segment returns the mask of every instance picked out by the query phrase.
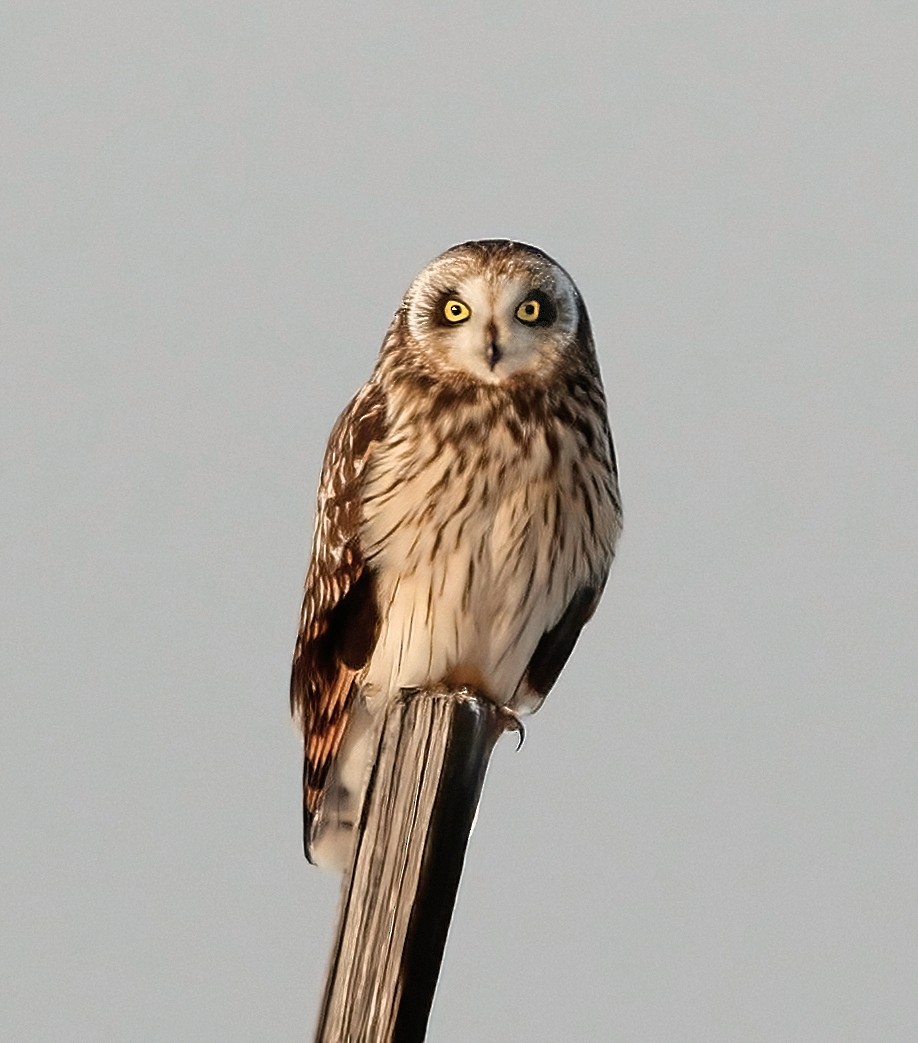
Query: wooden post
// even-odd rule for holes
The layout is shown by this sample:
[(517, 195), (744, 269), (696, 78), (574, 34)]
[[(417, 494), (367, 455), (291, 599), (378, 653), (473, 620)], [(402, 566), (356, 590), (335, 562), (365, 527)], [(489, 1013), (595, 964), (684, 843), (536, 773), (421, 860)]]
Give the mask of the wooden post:
[(337, 937), (330, 964), (315, 1043), (421, 1043), (424, 1039), (465, 853), (489, 759), (496, 740), (509, 725), (519, 726), (514, 717), (470, 690), (403, 691), (386, 712), (356, 842), (352, 866), (344, 881)]

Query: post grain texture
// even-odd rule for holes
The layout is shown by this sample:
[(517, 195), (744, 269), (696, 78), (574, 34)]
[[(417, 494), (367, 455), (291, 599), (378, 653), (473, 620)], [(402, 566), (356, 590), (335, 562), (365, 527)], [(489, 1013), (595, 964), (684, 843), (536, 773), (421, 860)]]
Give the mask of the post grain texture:
[(367, 793), (350, 872), (345, 876), (336, 942), (332, 954), (315, 1043), (420, 1043), (424, 1038), (464, 859), (490, 755), (498, 737), (515, 719), (488, 700), (467, 689), (404, 692), (387, 708)]

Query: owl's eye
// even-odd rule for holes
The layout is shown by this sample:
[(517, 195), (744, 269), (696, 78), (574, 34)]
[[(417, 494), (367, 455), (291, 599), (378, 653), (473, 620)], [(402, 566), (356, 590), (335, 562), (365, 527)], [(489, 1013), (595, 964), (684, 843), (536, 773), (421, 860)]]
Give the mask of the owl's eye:
[(539, 320), (541, 309), (540, 301), (534, 298), (530, 298), (521, 303), (516, 310), (516, 318), (525, 323), (534, 323)]
[(467, 320), (471, 314), (469, 307), (463, 301), (453, 298), (448, 298), (443, 305), (443, 316), (446, 321), (451, 324), (458, 324)]

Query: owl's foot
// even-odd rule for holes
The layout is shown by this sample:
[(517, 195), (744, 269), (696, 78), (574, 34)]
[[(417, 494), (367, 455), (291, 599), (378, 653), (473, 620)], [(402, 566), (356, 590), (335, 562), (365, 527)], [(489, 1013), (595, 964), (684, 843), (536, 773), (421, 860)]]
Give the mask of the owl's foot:
[(506, 706), (497, 706), (498, 719), (502, 724), (502, 731), (513, 731), (517, 733), (518, 737), (517, 751), (522, 748), (525, 738), (525, 727), (522, 720), (518, 714)]

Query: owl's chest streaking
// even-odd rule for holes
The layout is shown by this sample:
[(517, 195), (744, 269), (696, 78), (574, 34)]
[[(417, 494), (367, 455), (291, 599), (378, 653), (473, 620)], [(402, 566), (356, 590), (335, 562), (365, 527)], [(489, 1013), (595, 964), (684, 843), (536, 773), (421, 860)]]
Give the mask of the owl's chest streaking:
[(542, 698), (529, 690), (525, 678), (526, 668), (541, 637), (558, 621), (579, 586), (605, 578), (619, 524), (614, 499), (612, 465), (603, 443), (604, 423), (595, 417), (594, 451), (585, 452), (583, 435), (552, 417), (528, 426), (499, 420), (487, 423), (473, 413), (461, 411), (428, 427), (414, 417), (393, 425), (385, 442), (374, 454), (362, 496), (361, 546), (368, 564), (374, 571), (381, 623), (379, 637), (362, 679), (368, 702), (402, 688), (436, 684), (469, 685), (518, 710), (536, 709)]

